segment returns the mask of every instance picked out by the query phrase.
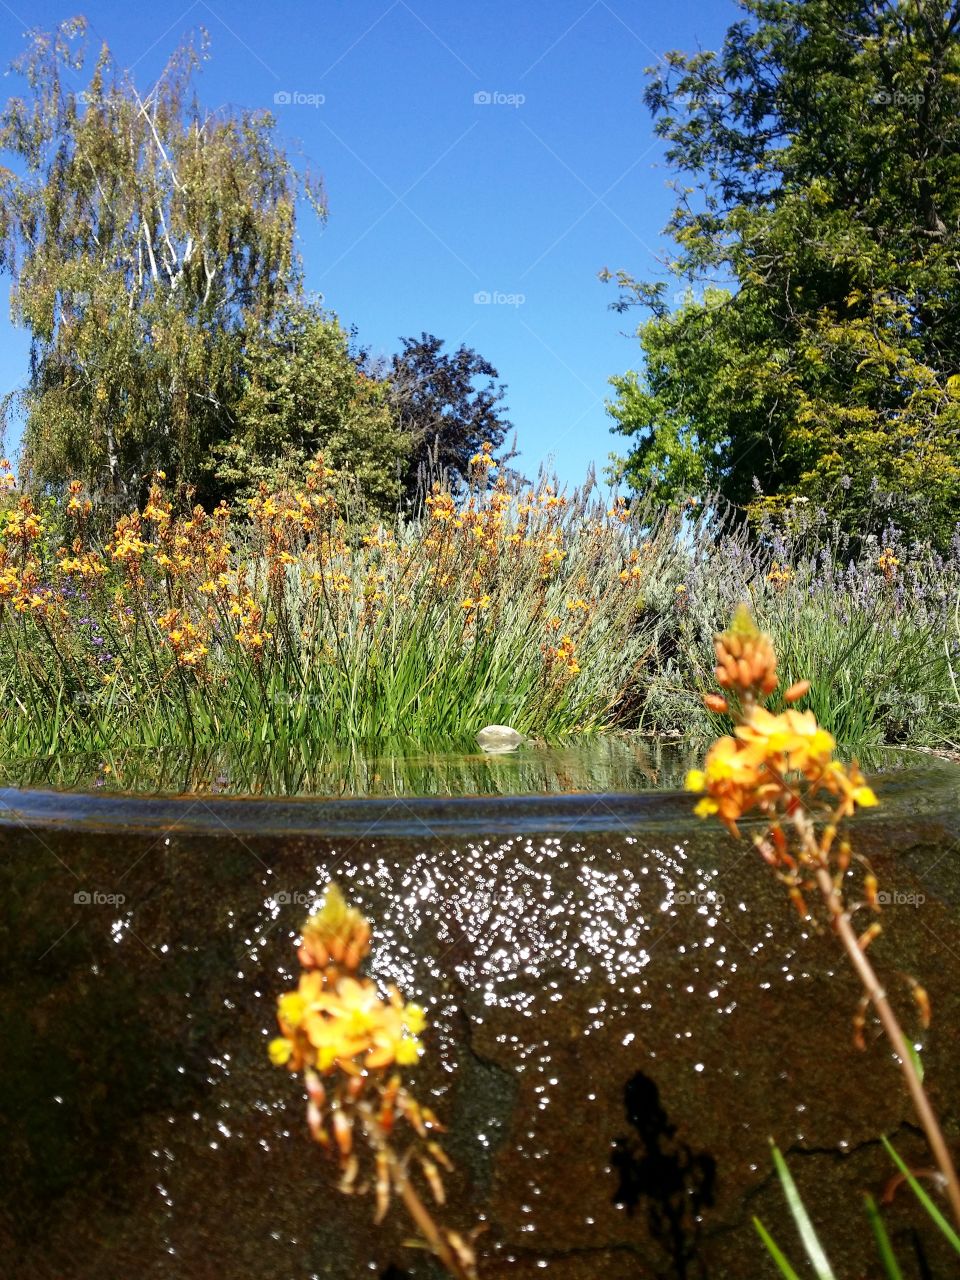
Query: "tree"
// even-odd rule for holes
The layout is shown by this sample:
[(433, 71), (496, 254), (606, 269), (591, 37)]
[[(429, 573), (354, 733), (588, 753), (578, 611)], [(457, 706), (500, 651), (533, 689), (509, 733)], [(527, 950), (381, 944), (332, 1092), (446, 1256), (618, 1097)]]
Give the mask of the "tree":
[(617, 429), (633, 441), (625, 472), (636, 485), (653, 482), (668, 496), (706, 485), (755, 513), (792, 494), (808, 497), (859, 530), (878, 490), (897, 497), (908, 530), (943, 544), (954, 528), (960, 492), (960, 140), (960, 3), (941, 0), (744, 0), (745, 18), (729, 29), (721, 53), (669, 54), (663, 67), (652, 71), (646, 96), (677, 181), (678, 201), (668, 228), (677, 248), (672, 265), (677, 278), (708, 286), (671, 311), (664, 284), (639, 284), (620, 272), (621, 308), (638, 302), (652, 311), (639, 331), (644, 370), (614, 380)]
[(217, 492), (245, 497), (262, 481), (272, 484), (284, 475), (302, 473), (304, 463), (321, 451), (329, 467), (349, 473), (373, 505), (383, 511), (397, 504), (406, 467), (410, 440), (394, 423), (387, 384), (362, 370), (351, 356), (349, 337), (335, 317), (325, 314), (318, 306), (294, 299), (284, 306), (269, 329), (248, 343), (242, 360), (244, 387), (236, 408), (236, 425), (227, 440), (213, 446), (208, 464)]
[[(444, 472), (454, 490), (467, 482), (471, 459), (487, 443), (500, 450), (511, 424), (504, 415), (505, 387), (496, 383), (498, 373), (491, 363), (463, 344), (453, 355), (442, 353), (443, 340), (423, 332), (420, 338), (402, 338), (403, 350), (394, 356), (389, 373), (392, 406), (398, 426), (410, 439), (410, 448), (402, 486), (407, 498), (413, 500), (428, 478)], [(497, 460), (501, 466), (517, 455), (512, 449)], [(475, 385), (475, 379), (487, 379), (481, 386)]]
[(293, 245), (296, 196), (304, 188), (322, 213), (321, 193), (309, 179), (301, 180), (274, 138), (272, 117), (262, 112), (202, 114), (190, 88), (202, 51), (181, 46), (150, 93), (141, 97), (130, 75), (119, 71), (104, 46), (84, 91), (72, 85), (84, 66), (84, 21), (78, 18), (50, 34), (36, 33), (15, 68), (26, 80), (27, 96), (11, 98), (0, 116), (0, 147), (12, 165), (0, 171), (0, 268), (11, 274), (14, 318), (32, 333), (31, 378), (24, 394), (24, 461), (36, 482), (57, 484), (74, 475), (125, 500), (137, 498), (150, 471), (161, 467), (177, 479), (198, 480), (202, 459), (230, 435), (248, 336), (267, 328), (299, 285), (300, 271)]

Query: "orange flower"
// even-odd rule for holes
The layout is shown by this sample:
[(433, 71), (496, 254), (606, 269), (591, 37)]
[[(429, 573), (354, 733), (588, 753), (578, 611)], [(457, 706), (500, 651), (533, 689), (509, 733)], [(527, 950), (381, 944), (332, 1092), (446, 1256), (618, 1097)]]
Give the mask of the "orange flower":
[(797, 802), (787, 775), (801, 774), (810, 786), (809, 796), (821, 788), (841, 798), (841, 814), (852, 813), (855, 805), (867, 806), (876, 804), (876, 798), (855, 765), (846, 766), (831, 757), (835, 744), (833, 737), (819, 726), (813, 713), (790, 710), (775, 716), (762, 707), (754, 707), (746, 720), (735, 728), (735, 737), (721, 737), (707, 752), (703, 770), (691, 770), (686, 779), (687, 790), (706, 793), (694, 811), (700, 816), (716, 815), (737, 835), (736, 821), (755, 807), (772, 814), (779, 804), (785, 810)]
[(688, 790), (705, 793), (704, 798), (696, 805), (695, 812), (702, 817), (716, 815), (737, 835), (736, 821), (753, 807), (769, 807), (781, 789), (763, 767), (762, 757), (736, 738), (724, 735), (709, 748), (702, 770), (692, 770), (687, 774), (686, 785)]

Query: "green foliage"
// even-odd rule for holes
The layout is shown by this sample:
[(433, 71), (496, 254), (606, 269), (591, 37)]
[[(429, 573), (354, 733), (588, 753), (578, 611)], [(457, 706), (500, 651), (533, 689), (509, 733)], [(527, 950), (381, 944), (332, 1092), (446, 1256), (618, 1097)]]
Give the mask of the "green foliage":
[[(616, 727), (631, 710), (625, 695), (646, 655), (657, 647), (662, 618), (637, 615), (637, 590), (646, 583), (675, 577), (683, 554), (680, 516), (638, 506), (627, 524), (587, 494), (569, 502), (547, 487), (532, 495), (476, 490), (459, 513), (449, 495), (432, 494), (423, 519), (398, 513), (388, 525), (364, 510), (346, 476), (328, 491), (316, 467), (306, 488), (258, 498), (230, 524), (230, 510), (172, 514), (158, 486), (142, 516), (124, 517), (107, 547), (95, 536), (77, 558), (60, 549), (46, 531), (22, 536), (15, 531), (26, 497), (9, 508), (0, 531), (0, 692), (12, 709), (0, 725), (0, 746), (9, 758), (186, 744), (256, 749), (257, 744), (370, 744), (392, 739), (464, 741), (488, 723), (509, 723), (522, 733), (551, 739)], [(638, 582), (620, 580), (625, 560), (641, 541), (645, 547)]]
[(270, 328), (249, 338), (242, 362), (243, 389), (236, 408), (236, 425), (227, 440), (213, 446), (207, 464), (215, 492), (231, 497), (250, 495), (261, 482), (273, 490), (289, 479), (302, 477), (306, 463), (321, 452), (328, 467), (349, 473), (372, 507), (385, 511), (396, 504), (409, 450), (409, 437), (396, 427), (389, 401), (389, 386), (359, 369), (349, 350), (349, 336), (334, 317), (303, 301), (293, 300), (284, 305)]
[(125, 516), (106, 547), (81, 493), (64, 503), (51, 496), (37, 509), (14, 489), (0, 503), (0, 693), (9, 712), (0, 725), (0, 745), (8, 759), (192, 744), (245, 755), (261, 743), (303, 749), (393, 741), (463, 744), (485, 723), (505, 723), (549, 741), (600, 730), (637, 729), (690, 739), (714, 737), (717, 724), (699, 695), (715, 686), (713, 637), (743, 600), (775, 639), (783, 684), (812, 679), (805, 701), (847, 754), (892, 745), (942, 746), (960, 739), (960, 706), (952, 683), (960, 652), (953, 608), (960, 590), (960, 564), (924, 552), (866, 544), (856, 560), (846, 542), (798, 525), (794, 542), (769, 549), (751, 544), (740, 525), (724, 534), (711, 509), (697, 516), (652, 500), (608, 504), (587, 488), (568, 498), (544, 482), (532, 493), (481, 477), (459, 507), (447, 493), (431, 493), (423, 517), (396, 510), (386, 519), (365, 505), (350, 477), (309, 462), (307, 483), (214, 512), (172, 510), (158, 487), (141, 513)]
[[(273, 136), (273, 118), (260, 112), (202, 114), (192, 94), (192, 77), (201, 55), (191, 46), (180, 47), (151, 91), (142, 97), (129, 74), (118, 71), (104, 46), (82, 93), (72, 87), (84, 64), (85, 23), (78, 18), (50, 34), (36, 33), (14, 69), (26, 80), (27, 96), (10, 98), (0, 118), (0, 146), (10, 164), (0, 172), (0, 267), (12, 276), (14, 317), (32, 334), (32, 373), (25, 394), (24, 460), (36, 484), (58, 484), (77, 475), (92, 489), (135, 500), (155, 467), (192, 481), (209, 448), (229, 435), (247, 335), (267, 327), (299, 279), (293, 240), (295, 199), (301, 183)], [(307, 190), (319, 209), (319, 193), (308, 181)]]
[(678, 181), (678, 203), (669, 227), (678, 248), (673, 266), (679, 279), (729, 282), (669, 310), (665, 285), (639, 285), (621, 272), (621, 306), (643, 303), (653, 315), (639, 330), (644, 372), (614, 380), (613, 416), (632, 446), (624, 472), (636, 486), (655, 483), (664, 495), (714, 487), (732, 502), (762, 512), (765, 499), (802, 494), (858, 529), (876, 487), (903, 499), (905, 527), (944, 546), (952, 532), (960, 489), (960, 289), (955, 268), (960, 240), (960, 16), (946, 0), (877, 7), (858, 0), (744, 0), (747, 17), (729, 30), (721, 53), (673, 54), (653, 73), (646, 95)]
[[(835, 1280), (835, 1276), (784, 1158), (775, 1144), (771, 1144), (775, 1166), (792, 1218), (800, 1236), (806, 1256), (818, 1280)], [(931, 1221), (953, 1251), (960, 1256), (960, 1238), (918, 1182), (885, 1135), (882, 1143)], [(903, 1280), (903, 1275), (884, 1223), (873, 1197), (865, 1195), (865, 1209), (886, 1280)], [(798, 1274), (761, 1221), (754, 1217), (754, 1225), (768, 1253), (784, 1280), (799, 1280)]]

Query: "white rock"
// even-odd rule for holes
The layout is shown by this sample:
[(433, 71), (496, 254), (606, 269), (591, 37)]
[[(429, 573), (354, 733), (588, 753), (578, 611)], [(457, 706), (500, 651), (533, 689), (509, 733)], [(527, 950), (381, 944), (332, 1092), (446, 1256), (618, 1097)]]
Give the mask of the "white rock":
[(477, 740), (482, 750), (488, 753), (507, 753), (515, 750), (527, 740), (523, 735), (509, 726), (497, 725), (489, 725), (480, 730), (477, 735)]

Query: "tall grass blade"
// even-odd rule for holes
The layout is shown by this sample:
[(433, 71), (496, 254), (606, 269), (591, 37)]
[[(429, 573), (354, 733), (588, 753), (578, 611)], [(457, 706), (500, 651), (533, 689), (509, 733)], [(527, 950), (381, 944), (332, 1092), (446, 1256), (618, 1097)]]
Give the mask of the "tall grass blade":
[(866, 1211), (874, 1236), (879, 1254), (884, 1267), (887, 1280), (904, 1280), (903, 1274), (898, 1263), (884, 1223), (874, 1198), (867, 1193), (864, 1197)]
[(753, 1221), (756, 1230), (768, 1252), (785, 1280), (800, 1280), (800, 1278), (760, 1220), (754, 1216)]
[(914, 1194), (955, 1251), (960, 1255), (960, 1237), (943, 1215), (909, 1169), (889, 1140), (883, 1135), (882, 1141), (885, 1148), (905, 1178)]
[(777, 1173), (805, 1250), (817, 1276), (817, 1280), (836, 1280), (833, 1270), (820, 1243), (801, 1197), (784, 1158), (776, 1145), (771, 1142), (772, 1153)]

